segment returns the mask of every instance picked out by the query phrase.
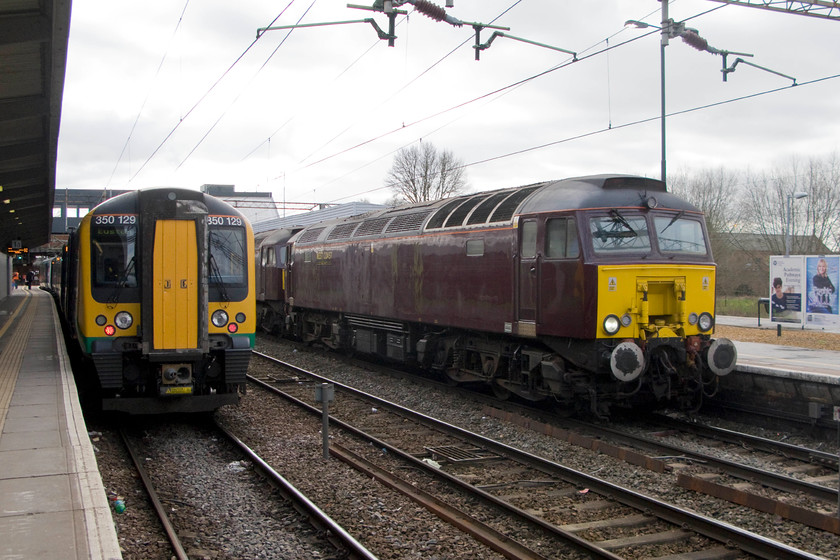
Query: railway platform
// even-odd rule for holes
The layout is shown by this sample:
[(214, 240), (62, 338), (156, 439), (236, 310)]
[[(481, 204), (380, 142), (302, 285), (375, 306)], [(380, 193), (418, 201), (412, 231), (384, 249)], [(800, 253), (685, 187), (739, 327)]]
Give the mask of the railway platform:
[[(797, 347), (786, 343), (784, 334), (778, 338), (779, 344), (765, 344), (734, 341), (738, 352), (738, 370), (788, 376), (804, 375), (827, 376), (835, 379), (840, 386), (840, 346), (835, 350), (816, 350)], [(720, 324), (748, 328), (759, 328), (777, 331), (777, 324), (765, 319), (759, 327), (756, 318), (723, 316), (717, 316), (716, 321)], [(840, 327), (805, 326), (805, 330), (823, 332), (840, 333)], [(789, 327), (785, 325), (784, 330), (802, 327)]]
[(121, 558), (117, 536), (80, 406), (55, 306), (49, 294), (36, 288), (29, 290), (19, 288), (0, 301), (0, 559), (110, 559)]

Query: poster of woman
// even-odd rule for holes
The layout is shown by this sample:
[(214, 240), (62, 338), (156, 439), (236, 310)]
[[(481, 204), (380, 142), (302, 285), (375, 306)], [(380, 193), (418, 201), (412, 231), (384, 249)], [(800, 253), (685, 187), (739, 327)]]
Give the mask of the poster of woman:
[(802, 257), (772, 257), (770, 264), (770, 315), (772, 322), (801, 323), (803, 319), (802, 308)]
[(838, 315), (838, 301), (839, 297), (837, 287), (840, 283), (840, 257), (834, 256), (825, 257), (815, 256), (810, 256), (806, 258), (807, 298), (806, 313)]

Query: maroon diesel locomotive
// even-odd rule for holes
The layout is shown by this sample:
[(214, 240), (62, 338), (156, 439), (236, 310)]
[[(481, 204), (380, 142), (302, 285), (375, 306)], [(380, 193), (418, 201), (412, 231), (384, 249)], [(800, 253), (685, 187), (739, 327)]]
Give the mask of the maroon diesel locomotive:
[(730, 340), (712, 338), (715, 306), (715, 268), (701, 211), (668, 192), (661, 181), (631, 176), (590, 176), (414, 204), (262, 235), (257, 253), (257, 299), (262, 328), (334, 348), (370, 354), (440, 372), (456, 383), (488, 383), (501, 399), (513, 393), (530, 400), (554, 399), (561, 405), (607, 415), (611, 406), (659, 405), (693, 409), (716, 390), (718, 377), (735, 369), (736, 351)]

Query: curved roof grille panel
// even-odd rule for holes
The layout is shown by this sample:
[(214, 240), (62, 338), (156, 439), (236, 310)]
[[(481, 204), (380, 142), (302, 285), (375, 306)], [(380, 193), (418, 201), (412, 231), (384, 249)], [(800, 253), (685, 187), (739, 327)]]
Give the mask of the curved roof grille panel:
[(312, 242), (316, 241), (325, 228), (321, 227), (307, 230), (303, 233), (298, 241), (300, 243), (305, 243)]
[(485, 199), (475, 210), (470, 216), (467, 222), (467, 225), (481, 224), (486, 222), (492, 212), (502, 199), (506, 198), (510, 193), (509, 191), (494, 194)]
[(367, 220), (361, 223), (354, 233), (353, 238), (357, 237), (381, 234), (385, 228), (386, 224), (391, 220), (391, 217), (386, 217), (382, 218), (375, 218)]
[(461, 204), (465, 200), (462, 198), (458, 198), (449, 202), (439, 209), (432, 217), (427, 224), (425, 229), (433, 229), (442, 227), (448, 216), (453, 210), (453, 209)]
[(525, 198), (542, 185), (539, 185), (531, 187), (523, 188), (515, 191), (503, 201), (493, 213), (489, 221), (492, 222), (500, 222), (509, 221), (518, 207)]
[(418, 212), (396, 216), (386, 229), (386, 233), (391, 233), (415, 231), (419, 231), (426, 218), (431, 214), (431, 210)]
[(446, 228), (462, 226), (465, 218), (474, 207), (485, 198), (489, 195), (476, 196), (467, 200), (453, 211), (446, 221), (444, 227)]
[(358, 222), (353, 222), (355, 223), (341, 224), (336, 226), (330, 233), (327, 238), (328, 242), (330, 240), (343, 239), (351, 237), (353, 232), (359, 224)]

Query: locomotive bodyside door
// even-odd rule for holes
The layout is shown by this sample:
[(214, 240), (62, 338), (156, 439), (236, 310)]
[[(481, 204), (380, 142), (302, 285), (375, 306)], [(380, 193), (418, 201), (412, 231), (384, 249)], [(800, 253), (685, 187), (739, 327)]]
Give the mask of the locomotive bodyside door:
[(528, 336), (535, 336), (539, 298), (538, 292), (539, 276), (538, 227), (538, 221), (534, 219), (522, 219), (517, 230), (519, 234), (518, 245), (519, 243), (517, 274), (516, 334)]

